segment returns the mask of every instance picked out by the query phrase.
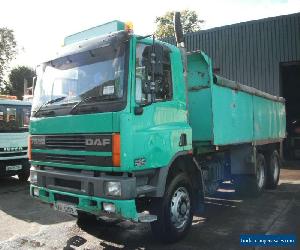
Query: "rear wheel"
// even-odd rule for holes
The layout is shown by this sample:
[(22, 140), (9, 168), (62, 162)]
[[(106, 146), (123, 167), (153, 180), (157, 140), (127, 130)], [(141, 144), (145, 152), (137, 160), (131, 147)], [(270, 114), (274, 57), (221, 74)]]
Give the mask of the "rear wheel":
[(170, 182), (166, 189), (166, 191), (163, 198), (159, 198), (152, 201), (151, 206), (151, 213), (157, 215), (157, 221), (151, 223), (151, 228), (154, 235), (160, 240), (168, 243), (175, 242), (184, 237), (190, 228), (192, 221), (194, 208), (193, 199), (193, 189), (191, 185), (191, 181), (185, 173), (178, 173)]
[(238, 175), (234, 176), (234, 182), (236, 191), (238, 195), (254, 197), (260, 195), (262, 192), (265, 186), (266, 182), (266, 163), (265, 158), (263, 154), (259, 153), (258, 155), (257, 153), (256, 164), (256, 173), (253, 175)]
[(267, 170), (266, 187), (266, 188), (271, 189), (276, 189), (277, 186), (279, 181), (280, 171), (281, 165), (281, 161), (279, 153), (278, 154), (277, 150), (274, 150), (274, 151), (266, 155)]

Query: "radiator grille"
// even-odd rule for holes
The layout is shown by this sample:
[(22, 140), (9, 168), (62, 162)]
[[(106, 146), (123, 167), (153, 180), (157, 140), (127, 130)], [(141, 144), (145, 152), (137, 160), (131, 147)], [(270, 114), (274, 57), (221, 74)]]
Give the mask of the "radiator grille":
[(46, 148), (51, 149), (70, 149), (85, 150), (85, 137), (83, 136), (77, 136), (73, 135), (75, 136), (46, 136), (45, 143), (46, 141)]
[(0, 157), (7, 157), (22, 156), (26, 156), (27, 154), (27, 152), (13, 152), (11, 153), (2, 153), (1, 152)]
[[(78, 165), (101, 166), (113, 166), (111, 153), (112, 151), (112, 134), (67, 134), (63, 135), (59, 134), (59, 135), (31, 135), (32, 149), (32, 160), (35, 161), (48, 162), (70, 164)], [(105, 152), (110, 154), (108, 156), (104, 155), (102, 156), (97, 153), (100, 152)], [(89, 152), (94, 152), (91, 154), (87, 152)], [(45, 152), (46, 149), (49, 152)], [(77, 151), (83, 151), (79, 153)], [(64, 153), (63, 151), (67, 151)]]

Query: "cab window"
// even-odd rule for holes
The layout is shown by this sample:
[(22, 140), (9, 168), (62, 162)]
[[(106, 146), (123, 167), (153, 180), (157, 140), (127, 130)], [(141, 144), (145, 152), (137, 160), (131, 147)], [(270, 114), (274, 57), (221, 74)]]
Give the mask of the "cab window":
[(156, 84), (155, 89), (155, 94), (153, 95), (148, 93), (145, 89), (145, 85), (151, 82), (152, 77), (147, 68), (149, 65), (149, 45), (141, 43), (138, 43), (136, 49), (136, 96), (135, 98), (137, 103), (142, 104), (146, 104), (154, 101), (155, 102), (171, 100), (173, 95), (172, 88), (171, 66), (170, 59), (170, 53), (165, 49), (163, 50), (162, 63), (162, 75), (155, 75), (155, 80)]

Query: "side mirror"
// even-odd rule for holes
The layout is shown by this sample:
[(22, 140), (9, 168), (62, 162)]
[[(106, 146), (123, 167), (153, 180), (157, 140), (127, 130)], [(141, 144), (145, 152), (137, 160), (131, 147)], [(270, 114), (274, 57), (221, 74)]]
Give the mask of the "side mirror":
[(143, 55), (143, 61), (142, 63), (145, 68), (147, 79), (143, 80), (142, 84), (143, 92), (143, 93), (152, 95), (158, 92), (158, 87), (161, 83), (161, 82), (163, 75), (163, 62), (164, 48), (161, 44), (156, 44), (154, 45), (147, 46), (144, 50)]
[(163, 50), (164, 50), (163, 46), (159, 44), (154, 44), (156, 45), (150, 45), (145, 48), (143, 54), (144, 61), (142, 62), (143, 64), (146, 68), (146, 72), (148, 76), (152, 77), (152, 75), (157, 76), (162, 76), (163, 74)]

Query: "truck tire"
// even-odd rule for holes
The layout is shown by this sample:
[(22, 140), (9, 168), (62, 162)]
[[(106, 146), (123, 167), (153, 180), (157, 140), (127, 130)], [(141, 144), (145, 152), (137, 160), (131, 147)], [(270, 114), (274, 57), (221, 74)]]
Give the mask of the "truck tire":
[(266, 163), (264, 155), (260, 153), (257, 154), (256, 163), (256, 174), (252, 175), (235, 175), (234, 178), (234, 184), (236, 192), (239, 196), (248, 197), (256, 197), (260, 195), (263, 191), (266, 183)]
[(150, 212), (153, 214), (157, 215), (157, 220), (151, 223), (151, 228), (154, 235), (161, 241), (166, 243), (170, 243), (175, 242), (179, 240), (185, 236), (189, 230), (192, 222), (194, 209), (193, 198), (193, 190), (190, 179), (188, 177), (185, 173), (179, 173), (173, 177), (166, 188), (165, 195), (161, 198), (156, 198), (152, 200)]
[(266, 184), (266, 188), (269, 189), (276, 189), (276, 188), (278, 184), (280, 175), (281, 161), (279, 153), (278, 154), (277, 150), (275, 150), (267, 154), (266, 155), (267, 173)]

